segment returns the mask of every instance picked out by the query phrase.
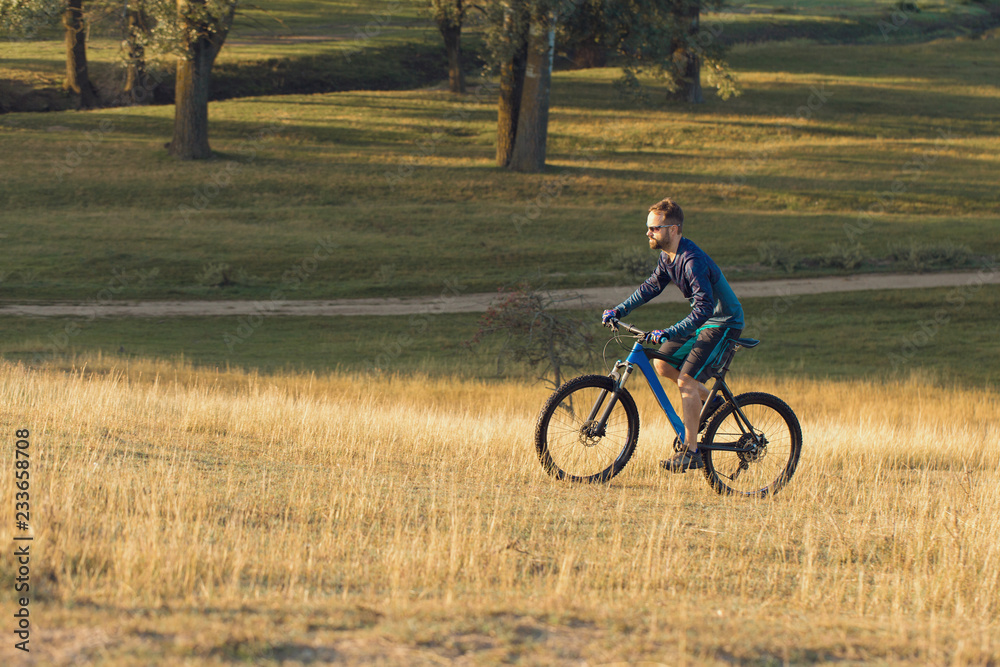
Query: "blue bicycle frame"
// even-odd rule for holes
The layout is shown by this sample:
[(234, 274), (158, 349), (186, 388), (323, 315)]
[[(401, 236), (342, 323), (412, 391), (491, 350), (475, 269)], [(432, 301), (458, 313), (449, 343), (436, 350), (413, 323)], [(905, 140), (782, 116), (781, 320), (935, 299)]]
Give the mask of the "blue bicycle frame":
[[(591, 424), (590, 431), (591, 435), (601, 436), (625, 383), (635, 367), (639, 368), (681, 443), (685, 442), (685, 427), (682, 419), (674, 409), (647, 355), (647, 350), (642, 346), (641, 339), (635, 342), (625, 361), (618, 360), (610, 376), (615, 383), (615, 388), (611, 393), (611, 399), (601, 412), (604, 396), (599, 399), (592, 409), (588, 419)], [(716, 381), (703, 405), (708, 407), (717, 393), (721, 393), (726, 400), (735, 403), (735, 397), (722, 379), (726, 372), (735, 347), (731, 352), (725, 355), (721, 364), (721, 371), (715, 374)], [(737, 424), (744, 435), (753, 435), (753, 428), (740, 407), (736, 405)], [(703, 445), (708, 449), (728, 451), (745, 451), (747, 446), (739, 443), (724, 444), (714, 443)], [(626, 324), (618, 323), (621, 327), (641, 337), (646, 333)], [(752, 346), (757, 344), (750, 339), (740, 339), (737, 343)], [(602, 415), (597, 419), (599, 411)]]
[[(625, 362), (618, 361), (611, 376), (615, 379), (618, 390), (622, 389), (634, 366), (638, 367), (642, 372), (649, 386), (681, 442), (685, 442), (685, 428), (683, 422), (674, 409), (665, 392), (661, 383), (646, 354), (645, 349), (640, 342), (636, 341)], [(618, 368), (625, 367), (624, 373), (619, 373)], [(610, 415), (610, 405), (607, 413)]]

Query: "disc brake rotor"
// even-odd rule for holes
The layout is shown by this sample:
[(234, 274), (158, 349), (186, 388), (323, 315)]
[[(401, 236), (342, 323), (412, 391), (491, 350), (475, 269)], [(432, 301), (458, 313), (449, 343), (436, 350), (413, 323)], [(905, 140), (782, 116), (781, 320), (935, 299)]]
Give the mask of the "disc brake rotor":
[(589, 420), (582, 425), (579, 432), (579, 441), (586, 447), (594, 447), (602, 440), (601, 436), (594, 434), (593, 430), (597, 423), (595, 420)]
[(742, 462), (747, 463), (754, 463), (759, 461), (765, 457), (767, 453), (767, 440), (763, 435), (755, 436), (751, 434), (744, 434), (737, 443), (740, 448), (746, 448), (746, 451), (739, 451), (739, 457)]

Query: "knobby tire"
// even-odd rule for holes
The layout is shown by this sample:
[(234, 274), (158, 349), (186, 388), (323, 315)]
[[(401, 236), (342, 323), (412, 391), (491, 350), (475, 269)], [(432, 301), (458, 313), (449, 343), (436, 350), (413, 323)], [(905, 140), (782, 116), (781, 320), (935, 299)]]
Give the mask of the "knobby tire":
[(765, 436), (766, 445), (749, 452), (739, 452), (712, 450), (710, 446), (721, 444), (749, 447), (753, 439), (745, 435), (740, 428), (735, 406), (729, 401), (714, 414), (706, 429), (703, 442), (708, 446), (703, 451), (704, 473), (709, 483), (719, 494), (763, 497), (777, 493), (791, 478), (798, 464), (802, 443), (801, 429), (795, 414), (785, 402), (773, 395), (751, 391), (734, 398), (753, 427), (754, 433)]
[(598, 398), (606, 392), (604, 401), (598, 413), (599, 418), (616, 385), (609, 376), (589, 375), (570, 380), (557, 389), (544, 405), (536, 423), (535, 446), (541, 464), (548, 473), (559, 479), (576, 482), (607, 482), (621, 472), (630, 459), (636, 447), (639, 429), (638, 411), (631, 395), (624, 388), (619, 391), (617, 402), (607, 422), (605, 434), (597, 436), (588, 431), (588, 418)]

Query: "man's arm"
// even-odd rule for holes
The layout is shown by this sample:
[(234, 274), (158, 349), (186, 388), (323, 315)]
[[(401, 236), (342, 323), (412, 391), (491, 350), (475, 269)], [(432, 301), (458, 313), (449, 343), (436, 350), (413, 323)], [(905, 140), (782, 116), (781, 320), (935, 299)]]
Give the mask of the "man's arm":
[(650, 277), (639, 286), (632, 295), (614, 309), (618, 314), (618, 318), (623, 317), (640, 306), (646, 303), (661, 293), (671, 281), (663, 265), (663, 254), (661, 258)]
[(692, 290), (691, 302), (692, 310), (688, 316), (664, 331), (664, 340), (671, 340), (685, 338), (692, 334), (711, 317), (714, 311), (714, 295), (707, 263), (699, 258), (692, 258), (684, 267), (685, 280)]

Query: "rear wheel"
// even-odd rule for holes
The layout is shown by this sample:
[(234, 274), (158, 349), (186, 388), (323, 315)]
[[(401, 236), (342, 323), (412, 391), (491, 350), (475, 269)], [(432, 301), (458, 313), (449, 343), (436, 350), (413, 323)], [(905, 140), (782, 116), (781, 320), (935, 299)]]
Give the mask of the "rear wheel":
[[(721, 494), (733, 494), (763, 497), (777, 492), (790, 480), (797, 466), (802, 444), (801, 427), (791, 408), (779, 398), (765, 393), (753, 392), (736, 396), (736, 402), (746, 419), (740, 416), (732, 402), (727, 403), (715, 413), (706, 430), (703, 442), (704, 473), (712, 487)], [(735, 451), (712, 449), (719, 446), (732, 447)]]
[(631, 458), (636, 446), (639, 428), (638, 411), (630, 394), (624, 389), (620, 390), (616, 402), (603, 430), (598, 430), (597, 423), (612, 398), (616, 383), (608, 376), (590, 375), (570, 380), (559, 388), (546, 402), (538, 418), (535, 431), (535, 448), (545, 470), (557, 478), (578, 482), (606, 482), (619, 473)]

